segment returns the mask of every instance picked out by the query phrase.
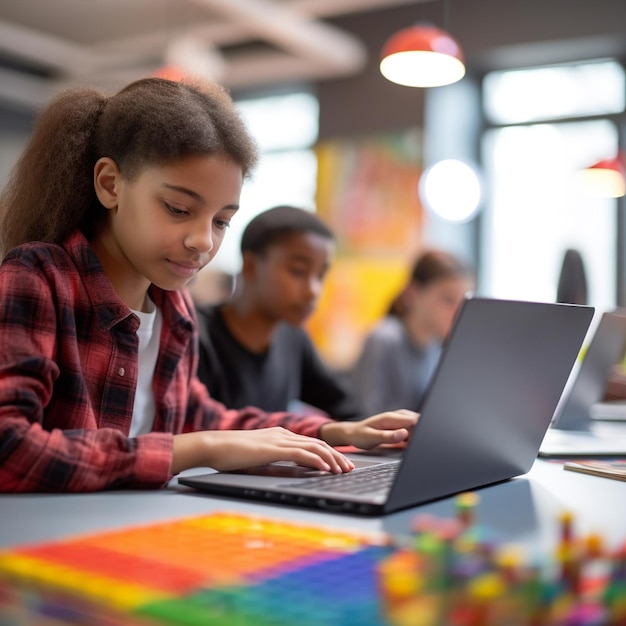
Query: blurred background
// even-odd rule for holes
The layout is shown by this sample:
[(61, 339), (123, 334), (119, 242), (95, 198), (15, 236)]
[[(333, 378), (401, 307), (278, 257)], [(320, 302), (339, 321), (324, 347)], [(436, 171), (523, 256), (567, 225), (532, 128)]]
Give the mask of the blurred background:
[[(0, 0), (0, 184), (4, 181), (28, 137), (38, 110), (60, 88), (89, 85), (112, 92), (140, 76), (199, 74), (227, 85), (262, 150), (261, 164), (243, 190), (242, 208), (215, 260), (192, 284), (193, 297), (202, 302), (219, 300), (229, 293), (240, 266), (238, 247), (241, 230), (256, 213), (277, 204), (292, 204), (318, 212), (337, 234), (338, 250), (319, 308), (308, 325), (316, 343), (331, 365), (349, 367), (368, 328), (380, 317), (403, 282), (413, 258), (425, 247), (441, 247), (460, 256), (477, 268), (477, 293), (495, 297), (555, 301), (564, 292), (565, 259), (582, 260), (586, 302), (602, 311), (626, 304), (626, 247), (623, 194), (612, 197), (589, 187), (582, 173), (598, 161), (620, 157), (626, 129), (626, 4), (625, 0), (153, 0)], [(416, 88), (391, 83), (379, 71), (382, 46), (395, 32), (420, 22), (429, 22), (449, 32), (462, 48), (466, 72), (459, 82), (442, 87)]]

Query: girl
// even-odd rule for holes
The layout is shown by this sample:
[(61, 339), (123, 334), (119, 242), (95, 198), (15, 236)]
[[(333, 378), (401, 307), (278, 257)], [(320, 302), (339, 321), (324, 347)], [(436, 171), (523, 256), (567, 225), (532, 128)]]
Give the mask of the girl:
[(360, 422), (337, 422), (318, 416), (301, 417), (285, 413), (267, 414), (256, 408), (229, 410), (211, 398), (197, 378), (197, 335), (193, 304), (183, 287), (216, 255), (225, 232), (238, 207), (241, 186), (257, 160), (254, 144), (226, 92), (216, 85), (196, 86), (152, 78), (134, 82), (110, 98), (90, 89), (63, 92), (45, 108), (0, 200), (0, 243), (4, 259), (0, 268), (0, 484), (2, 491), (91, 491), (115, 488), (153, 488), (166, 484), (173, 474), (198, 465), (230, 470), (285, 460), (337, 473), (352, 470), (352, 463), (331, 446), (350, 444), (365, 448), (406, 440), (417, 415), (404, 411), (381, 414)]
[(443, 342), (450, 330), (457, 312), (466, 292), (473, 288), (473, 275), (470, 269), (449, 253), (438, 250), (431, 250), (423, 253), (414, 264), (408, 284), (393, 301), (387, 314), (368, 336), (352, 372), (355, 389), (367, 414), (376, 413), (380, 407), (401, 406), (417, 411), (427, 385), (439, 359)]

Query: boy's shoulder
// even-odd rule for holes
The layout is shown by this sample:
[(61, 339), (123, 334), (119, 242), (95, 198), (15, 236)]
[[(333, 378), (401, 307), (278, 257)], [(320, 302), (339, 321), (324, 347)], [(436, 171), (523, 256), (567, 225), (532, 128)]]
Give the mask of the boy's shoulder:
[(223, 317), (220, 311), (223, 303), (202, 304), (194, 303), (196, 314), (199, 320), (208, 326), (212, 326), (215, 324), (223, 324)]

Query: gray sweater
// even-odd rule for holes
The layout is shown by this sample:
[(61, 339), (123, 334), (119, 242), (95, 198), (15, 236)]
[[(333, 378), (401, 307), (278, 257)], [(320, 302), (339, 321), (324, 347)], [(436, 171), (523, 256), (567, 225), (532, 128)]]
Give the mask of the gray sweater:
[(362, 351), (352, 370), (353, 387), (365, 413), (371, 415), (389, 410), (402, 409), (419, 410), (420, 404), (429, 381), (437, 365), (441, 352), (441, 343), (435, 342), (424, 348), (417, 347), (411, 340), (401, 320), (393, 315), (382, 319), (366, 338)]

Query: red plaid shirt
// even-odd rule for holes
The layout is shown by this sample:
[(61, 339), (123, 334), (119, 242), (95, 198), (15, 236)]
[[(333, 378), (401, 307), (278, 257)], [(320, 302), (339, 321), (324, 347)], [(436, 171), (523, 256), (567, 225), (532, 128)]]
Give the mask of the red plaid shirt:
[(186, 292), (167, 292), (152, 286), (149, 294), (163, 314), (163, 327), (153, 384), (156, 406), (153, 432), (134, 438), (128, 438), (138, 373), (138, 319), (118, 297), (87, 240), (77, 231), (62, 246), (31, 242), (9, 252), (0, 269), (0, 491), (33, 491), (74, 492), (109, 489), (162, 487), (171, 477), (173, 434), (205, 429), (248, 429), (280, 425), (302, 434), (315, 436), (327, 419), (319, 416), (302, 417), (284, 413), (267, 414), (255, 408), (229, 410), (211, 398), (195, 375), (197, 364), (197, 336), (194, 308)]

